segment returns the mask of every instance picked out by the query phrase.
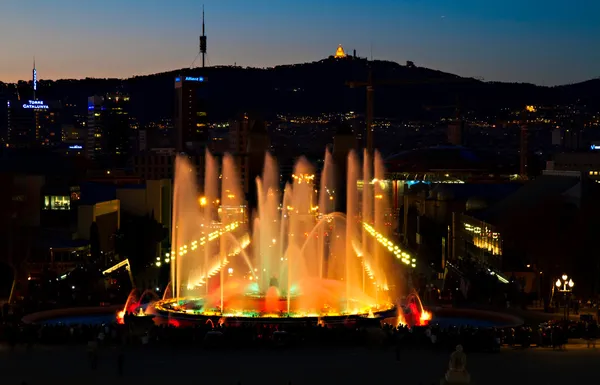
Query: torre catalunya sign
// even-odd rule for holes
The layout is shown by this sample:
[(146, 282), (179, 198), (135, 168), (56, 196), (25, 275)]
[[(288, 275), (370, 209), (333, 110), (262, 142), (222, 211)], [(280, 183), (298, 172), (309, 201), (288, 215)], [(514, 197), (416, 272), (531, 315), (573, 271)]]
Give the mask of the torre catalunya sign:
[(44, 101), (38, 100), (28, 100), (28, 103), (23, 104), (22, 107), (25, 109), (49, 109), (49, 107)]

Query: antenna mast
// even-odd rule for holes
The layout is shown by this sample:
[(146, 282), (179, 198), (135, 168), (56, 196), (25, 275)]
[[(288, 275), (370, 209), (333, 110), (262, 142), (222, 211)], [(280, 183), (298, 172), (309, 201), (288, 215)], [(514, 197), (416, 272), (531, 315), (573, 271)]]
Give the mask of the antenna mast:
[(35, 55), (33, 58), (33, 69), (32, 73), (33, 89), (33, 99), (36, 100), (37, 82), (37, 72), (35, 62)]
[(207, 38), (205, 34), (205, 19), (204, 10), (204, 6), (203, 4), (202, 19), (202, 34), (199, 39), (200, 41), (200, 53), (202, 56), (202, 68), (206, 67), (205, 66), (205, 57), (207, 50)]

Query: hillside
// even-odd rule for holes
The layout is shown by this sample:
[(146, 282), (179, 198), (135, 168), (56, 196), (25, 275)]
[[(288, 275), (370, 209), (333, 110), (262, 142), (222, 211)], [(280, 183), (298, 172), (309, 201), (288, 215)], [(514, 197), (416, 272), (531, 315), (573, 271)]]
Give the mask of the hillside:
[[(232, 67), (211, 67), (203, 69), (184, 69), (146, 76), (138, 76), (124, 80), (114, 79), (96, 79), (40, 81), (38, 95), (45, 99), (59, 99), (76, 104), (84, 113), (87, 97), (95, 93), (111, 92), (118, 89), (128, 93), (132, 96), (133, 112), (143, 122), (172, 116), (174, 77), (178, 75), (200, 74), (206, 77), (210, 103), (209, 111), (215, 119), (225, 119), (243, 111), (255, 111), (269, 117), (277, 113), (301, 113), (314, 114), (322, 112), (355, 111), (364, 111), (366, 93), (364, 88), (350, 89), (345, 82), (354, 80), (363, 81), (367, 80), (369, 63), (364, 59), (329, 59), (303, 64), (280, 66), (265, 69)], [(482, 111), (528, 104), (573, 102), (579, 99), (586, 101), (596, 101), (600, 99), (600, 80), (596, 79), (587, 82), (557, 87), (543, 87), (530, 84), (483, 82), (425, 68), (404, 66), (390, 61), (375, 61), (370, 63), (373, 69), (373, 76), (376, 82), (389, 81), (409, 84), (377, 86), (375, 93), (375, 112), (377, 116), (417, 118), (423, 114), (423, 105), (441, 106), (454, 104), (458, 97), (466, 108)], [(16, 86), (0, 84), (5, 99), (14, 97)], [(28, 97), (28, 85), (21, 81), (18, 86), (22, 97)]]

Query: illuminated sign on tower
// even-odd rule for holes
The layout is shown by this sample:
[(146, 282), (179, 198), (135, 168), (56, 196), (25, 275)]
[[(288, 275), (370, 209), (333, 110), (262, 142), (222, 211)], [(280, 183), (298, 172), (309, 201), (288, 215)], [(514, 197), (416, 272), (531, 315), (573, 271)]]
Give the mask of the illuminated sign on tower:
[(22, 107), (25, 109), (49, 109), (49, 107), (44, 101), (38, 100), (29, 100), (28, 103), (23, 104)]

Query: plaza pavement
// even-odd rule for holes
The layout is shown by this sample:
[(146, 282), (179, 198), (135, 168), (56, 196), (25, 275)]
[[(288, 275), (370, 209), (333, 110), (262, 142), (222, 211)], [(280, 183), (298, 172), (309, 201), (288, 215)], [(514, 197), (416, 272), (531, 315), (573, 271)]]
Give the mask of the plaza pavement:
[[(394, 350), (342, 349), (325, 349), (303, 348), (284, 350), (264, 350), (250, 349), (211, 351), (199, 349), (143, 348), (130, 348), (125, 353), (125, 373), (123, 377), (117, 376), (117, 348), (106, 348), (100, 352), (98, 367), (95, 371), (90, 369), (84, 346), (53, 347), (37, 346), (29, 353), (22, 347), (11, 353), (6, 345), (0, 345), (0, 385), (19, 385), (24, 381), (29, 385), (70, 385), (167, 384), (245, 385), (271, 385), (369, 384), (426, 385), (437, 384), (447, 368), (449, 356), (448, 352), (432, 352), (427, 350), (403, 351), (401, 362), (396, 361)], [(575, 383), (583, 385), (600, 383), (596, 362), (600, 359), (600, 350), (587, 349), (584, 345), (569, 345), (566, 352), (534, 348), (526, 350), (503, 348), (500, 353), (469, 353), (467, 367), (475, 385), (560, 385)]]

